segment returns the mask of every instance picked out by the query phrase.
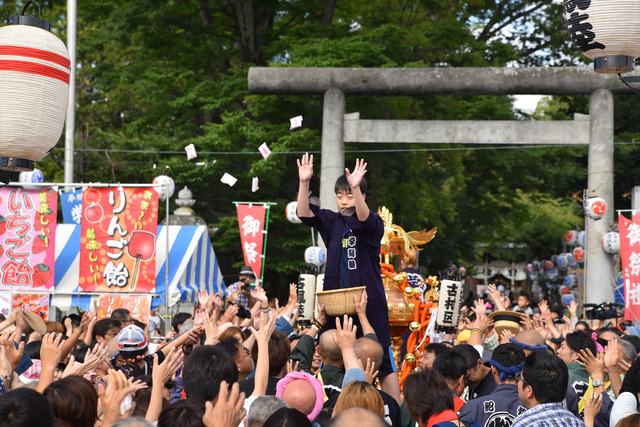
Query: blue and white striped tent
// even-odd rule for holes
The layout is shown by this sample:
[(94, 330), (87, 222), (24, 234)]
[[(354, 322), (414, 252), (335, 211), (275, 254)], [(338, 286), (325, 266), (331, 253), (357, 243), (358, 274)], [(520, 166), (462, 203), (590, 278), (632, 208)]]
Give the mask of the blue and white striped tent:
[[(226, 288), (205, 226), (158, 226), (156, 245), (156, 295), (152, 301), (152, 308), (157, 308), (166, 302), (170, 307), (179, 302), (195, 302), (199, 290), (206, 290), (211, 294), (217, 292), (226, 293)], [(55, 253), (56, 257), (54, 290), (51, 305), (67, 312), (74, 305), (86, 310), (90, 307), (93, 299), (99, 299), (99, 294), (82, 293), (78, 286), (79, 276), (79, 260), (81, 229), (80, 225), (66, 224), (58, 224), (56, 230)], [(168, 289), (166, 279), (167, 227), (169, 231), (169, 262)]]

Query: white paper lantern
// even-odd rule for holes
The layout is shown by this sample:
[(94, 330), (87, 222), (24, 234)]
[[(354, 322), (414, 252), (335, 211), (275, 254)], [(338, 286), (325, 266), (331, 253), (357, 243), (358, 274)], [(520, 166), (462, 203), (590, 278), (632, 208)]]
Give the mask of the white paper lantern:
[(23, 183), (22, 187), (25, 189), (37, 189), (41, 187), (39, 186), (27, 185), (33, 183), (40, 183), (44, 182), (44, 177), (42, 172), (38, 169), (34, 169), (33, 171), (24, 172), (20, 172), (19, 177), (19, 182)]
[(554, 266), (553, 262), (549, 260), (545, 260), (547, 261), (544, 261), (544, 266), (546, 270), (549, 270), (553, 268)]
[(312, 246), (307, 248), (306, 249), (304, 254), (305, 262), (308, 264), (315, 265), (318, 269), (326, 263), (326, 255), (325, 250), (321, 248), (316, 246)]
[(564, 237), (564, 241), (571, 246), (575, 246), (577, 244), (578, 236), (578, 231), (576, 230), (570, 230), (565, 233)]
[(288, 220), (292, 223), (298, 224), (302, 223), (302, 222), (297, 215), (297, 201), (293, 201), (288, 204), (286, 208), (286, 215)]
[(640, 2), (629, 0), (564, 0), (564, 17), (570, 38), (579, 51), (595, 61), (594, 68), (596, 72), (605, 73), (621, 73), (633, 70), (635, 58), (640, 57), (640, 34), (638, 30), (638, 23), (640, 19)]
[(568, 306), (570, 305), (572, 301), (580, 301), (575, 293), (567, 293), (562, 295), (561, 300), (563, 306)]
[(56, 144), (60, 138), (64, 126), (69, 94), (70, 66), (69, 54), (63, 42), (50, 32), (50, 24), (40, 19), (27, 16), (10, 16), (9, 25), (0, 28), (0, 61), (3, 65), (0, 70), (0, 85), (2, 92), (0, 99), (0, 109), (2, 116), (0, 123), (0, 169), (15, 171), (28, 171), (33, 169), (33, 162), (42, 160)]
[(606, 203), (603, 198), (598, 197), (594, 197), (587, 200), (587, 205), (586, 212), (589, 217), (593, 219), (598, 219), (603, 217), (606, 211), (607, 207)]
[(583, 263), (585, 258), (585, 250), (581, 247), (577, 247), (573, 250), (572, 254), (573, 256), (573, 260), (578, 263)]
[(577, 290), (579, 284), (579, 280), (577, 275), (575, 274), (570, 274), (564, 277), (563, 283), (568, 289), (573, 290)]
[(465, 276), (466, 272), (466, 268), (464, 266), (460, 266), (458, 270), (460, 276)]
[(602, 245), (605, 252), (612, 254), (619, 253), (620, 249), (620, 240), (619, 233), (611, 231), (605, 234), (602, 239)]
[(572, 258), (571, 254), (567, 253), (563, 253), (558, 255), (556, 263), (557, 263), (558, 268), (565, 269), (568, 267), (571, 262), (571, 258)]
[(161, 175), (153, 179), (152, 184), (158, 185), (154, 187), (154, 188), (159, 195), (159, 200), (163, 201), (173, 196), (175, 191), (175, 184), (174, 180), (170, 177), (165, 175)]
[(578, 245), (584, 248), (586, 247), (586, 232), (587, 231), (583, 230), (578, 233), (577, 242)]

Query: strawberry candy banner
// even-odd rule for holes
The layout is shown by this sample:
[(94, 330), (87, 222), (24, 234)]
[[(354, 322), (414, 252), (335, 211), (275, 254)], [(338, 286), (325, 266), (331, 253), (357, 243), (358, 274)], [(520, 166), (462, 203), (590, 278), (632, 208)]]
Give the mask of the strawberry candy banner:
[(37, 314), (44, 320), (48, 320), (49, 306), (49, 294), (33, 294), (15, 293), (13, 296), (13, 307), (14, 309), (22, 307), (26, 310)]
[(88, 188), (83, 193), (82, 204), (79, 285), (84, 292), (152, 292), (155, 287), (155, 260), (158, 202), (158, 193), (148, 188), (117, 188)]
[(243, 250), (245, 264), (250, 266), (254, 272), (257, 279), (261, 279), (261, 275), (263, 260), (263, 247), (264, 235), (266, 234), (265, 227), (265, 213), (269, 207), (265, 204), (244, 204), (236, 203), (241, 242)]
[(640, 320), (640, 221), (639, 217), (634, 215), (633, 220), (629, 220), (621, 214), (619, 214), (620, 255), (623, 273), (625, 298), (625, 320)]
[(3, 187), (0, 191), (0, 290), (31, 291), (48, 291), (53, 287), (54, 281), (55, 251), (55, 235), (57, 218), (57, 193), (51, 188), (43, 188), (36, 190), (26, 190), (17, 188)]

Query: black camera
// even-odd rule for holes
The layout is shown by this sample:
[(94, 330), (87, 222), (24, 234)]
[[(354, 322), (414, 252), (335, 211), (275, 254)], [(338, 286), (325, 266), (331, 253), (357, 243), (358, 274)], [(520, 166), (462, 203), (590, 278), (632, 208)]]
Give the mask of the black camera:
[(235, 305), (238, 307), (238, 311), (236, 314), (236, 316), (242, 319), (251, 319), (252, 317), (251, 312), (245, 307), (239, 304), (229, 302), (229, 305)]
[(247, 292), (251, 292), (252, 291), (252, 287), (251, 284), (244, 284), (240, 289), (243, 291)]
[(600, 304), (582, 304), (585, 310), (587, 319), (610, 319), (618, 317), (618, 308), (622, 308), (622, 305), (618, 303), (604, 303)]

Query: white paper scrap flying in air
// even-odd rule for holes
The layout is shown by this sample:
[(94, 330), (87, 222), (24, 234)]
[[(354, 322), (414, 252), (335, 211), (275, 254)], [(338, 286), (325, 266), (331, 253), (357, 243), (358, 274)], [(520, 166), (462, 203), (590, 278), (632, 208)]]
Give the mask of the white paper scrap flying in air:
[(258, 177), (253, 177), (252, 180), (252, 192), (256, 193), (255, 192), (259, 189), (259, 182)]
[(236, 178), (229, 174), (225, 172), (220, 181), (225, 184), (227, 184), (232, 187), (233, 186), (236, 184), (237, 180)]
[(197, 157), (197, 155), (195, 147), (193, 144), (190, 144), (185, 147), (188, 159), (190, 160)]
[(297, 116), (290, 119), (290, 123), (291, 123), (290, 129), (293, 129), (298, 128), (302, 126), (303, 118), (302, 114), (301, 116)]
[(260, 144), (259, 150), (265, 160), (267, 160), (270, 154), (271, 154), (271, 150), (268, 147), (266, 143), (265, 141), (261, 146)]

